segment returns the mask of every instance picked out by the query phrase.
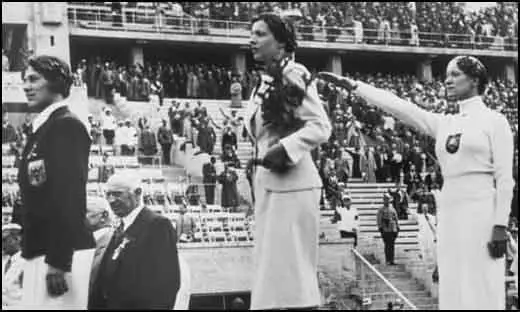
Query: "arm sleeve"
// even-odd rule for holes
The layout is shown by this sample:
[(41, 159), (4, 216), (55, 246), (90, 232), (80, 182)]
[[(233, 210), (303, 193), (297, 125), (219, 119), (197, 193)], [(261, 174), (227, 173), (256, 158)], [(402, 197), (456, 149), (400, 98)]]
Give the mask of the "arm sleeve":
[(166, 219), (162, 218), (153, 223), (152, 237), (149, 239), (154, 246), (150, 251), (156, 253), (146, 258), (151, 262), (144, 265), (151, 270), (148, 280), (149, 284), (142, 288), (146, 290), (147, 294), (146, 298), (150, 298), (149, 306), (142, 308), (149, 309), (172, 309), (175, 303), (177, 293), (180, 287), (180, 271), (177, 247), (177, 234), (171, 223)]
[(411, 126), (420, 131), (432, 137), (435, 137), (440, 124), (441, 114), (431, 113), (423, 109), (412, 103), (406, 101), (398, 97), (392, 93), (372, 86), (362, 82), (358, 82), (358, 87), (355, 92), (369, 103), (376, 106), (386, 112), (391, 114), (406, 124)]
[(494, 218), (494, 224), (507, 226), (508, 222), (508, 217), (510, 212), (512, 196), (512, 192), (514, 184), (512, 176), (513, 166), (513, 147), (514, 147), (512, 131), (506, 118), (502, 115), (498, 115), (493, 125), (492, 136), (491, 140), (492, 144), (492, 155), (494, 166), (494, 174), (496, 189), (496, 194)]
[(304, 155), (328, 140), (331, 134), (331, 126), (330, 122), (317, 93), (316, 82), (314, 82), (308, 86), (307, 91), (303, 99), (302, 105), (295, 111), (299, 118), (305, 122), (304, 126), (294, 133), (280, 140), (288, 155), (292, 163), (296, 164)]
[(86, 183), (88, 175), (88, 153), (90, 141), (85, 128), (78, 119), (67, 118), (58, 121), (52, 130), (46, 135), (49, 137), (47, 151), (46, 164), (48, 169), (47, 176), (49, 185), (48, 194), (51, 200), (50, 209), (51, 230), (48, 237), (53, 244), (49, 244), (45, 262), (54, 267), (70, 272), (72, 263), (74, 242), (78, 234), (85, 225), (86, 199)]

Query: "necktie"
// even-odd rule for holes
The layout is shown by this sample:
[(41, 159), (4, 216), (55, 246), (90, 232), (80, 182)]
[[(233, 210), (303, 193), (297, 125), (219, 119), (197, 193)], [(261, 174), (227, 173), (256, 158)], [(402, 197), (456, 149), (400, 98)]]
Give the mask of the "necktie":
[(12, 265), (12, 256), (8, 256), (8, 259), (5, 266), (4, 270), (4, 274), (6, 274)]

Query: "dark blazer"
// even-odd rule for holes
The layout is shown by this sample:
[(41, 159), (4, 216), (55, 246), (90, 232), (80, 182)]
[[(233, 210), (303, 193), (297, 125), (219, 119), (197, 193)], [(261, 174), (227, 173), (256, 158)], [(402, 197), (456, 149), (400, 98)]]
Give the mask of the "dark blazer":
[(108, 249), (96, 253), (102, 260), (95, 258), (94, 263), (100, 263), (100, 268), (92, 268), (95, 273), (91, 277), (91, 286), (89, 300), (89, 309), (173, 309), (180, 284), (180, 273), (177, 249), (177, 234), (172, 224), (168, 219), (157, 214), (148, 209), (144, 208), (124, 234), (129, 241), (119, 255), (116, 260), (112, 260), (114, 252), (104, 252)]
[(203, 165), (203, 183), (216, 183), (217, 179), (216, 171), (215, 166), (211, 163), (207, 163)]
[(77, 117), (69, 111), (68, 107), (61, 107), (52, 113), (49, 118), (34, 134), (30, 135), (23, 152), (18, 174), (18, 178), (23, 205), (21, 214), (23, 223), (22, 248), (22, 256), (27, 259), (44, 255), (46, 263), (66, 271), (70, 271), (72, 262), (73, 251), (94, 248), (95, 244), (92, 232), (86, 227), (86, 185), (88, 177), (88, 160), (91, 142), (89, 135), (85, 127)]

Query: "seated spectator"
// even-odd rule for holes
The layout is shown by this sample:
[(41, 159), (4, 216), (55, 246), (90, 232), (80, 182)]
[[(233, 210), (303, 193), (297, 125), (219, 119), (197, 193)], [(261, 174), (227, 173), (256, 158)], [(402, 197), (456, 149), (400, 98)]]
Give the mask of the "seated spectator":
[(2, 309), (8, 309), (20, 305), (22, 297), (23, 271), (25, 261), (21, 255), (21, 232), (22, 228), (19, 224), (11, 223), (6, 225), (2, 225)]
[(187, 210), (187, 205), (184, 200), (180, 207), (179, 216), (177, 220), (175, 221), (175, 225), (177, 233), (178, 241), (181, 242), (192, 242), (194, 239), (194, 235), (196, 231), (196, 223), (194, 217), (186, 214)]
[(86, 216), (89, 229), (93, 232), (94, 238), (96, 241), (96, 245), (100, 245), (100, 240), (103, 239), (103, 236), (108, 236), (104, 238), (107, 242), (110, 237), (109, 233), (111, 229), (110, 206), (107, 200), (103, 197), (87, 196), (87, 211)]

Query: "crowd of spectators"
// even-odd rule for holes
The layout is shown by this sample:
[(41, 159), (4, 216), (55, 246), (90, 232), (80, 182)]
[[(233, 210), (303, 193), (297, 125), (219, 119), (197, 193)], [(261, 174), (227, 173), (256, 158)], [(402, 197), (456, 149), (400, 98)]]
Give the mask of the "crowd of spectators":
[[(495, 43), (495, 37), (501, 38), (499, 44), (506, 44), (508, 49), (514, 49), (513, 44), (517, 44), (518, 30), (518, 5), (513, 2), (499, 2), (493, 6), (482, 6), (478, 11), (465, 9), (465, 3), (455, 2), (171, 2), (167, 3), (130, 4), (134, 8), (155, 13), (152, 23), (163, 25), (168, 18), (186, 16), (199, 20), (187, 24), (198, 27), (201, 33), (209, 33), (209, 27), (220, 28), (229, 26), (222, 22), (203, 22), (207, 19), (248, 23), (256, 14), (267, 12), (287, 12), (292, 15), (301, 17), (302, 22), (299, 29), (305, 40), (314, 40), (315, 31), (325, 30), (328, 41), (335, 41), (342, 32), (355, 38), (355, 42), (418, 45), (444, 46), (453, 44), (460, 47), (473, 48), (489, 48)], [(121, 6), (112, 6), (113, 15), (121, 17)], [(169, 24), (186, 23), (174, 21)]]
[(157, 97), (161, 106), (164, 98), (224, 99), (238, 98), (239, 102), (242, 98), (247, 98), (258, 80), (258, 74), (255, 70), (242, 73), (234, 69), (214, 65), (198, 64), (167, 64), (160, 62), (153, 64), (147, 63), (143, 64), (120, 65), (113, 61), (104, 61), (98, 56), (88, 61), (83, 58), (75, 67), (75, 84), (79, 86), (86, 84), (89, 96), (105, 100), (109, 104), (113, 104), (115, 92), (131, 101), (149, 101), (153, 94)]

